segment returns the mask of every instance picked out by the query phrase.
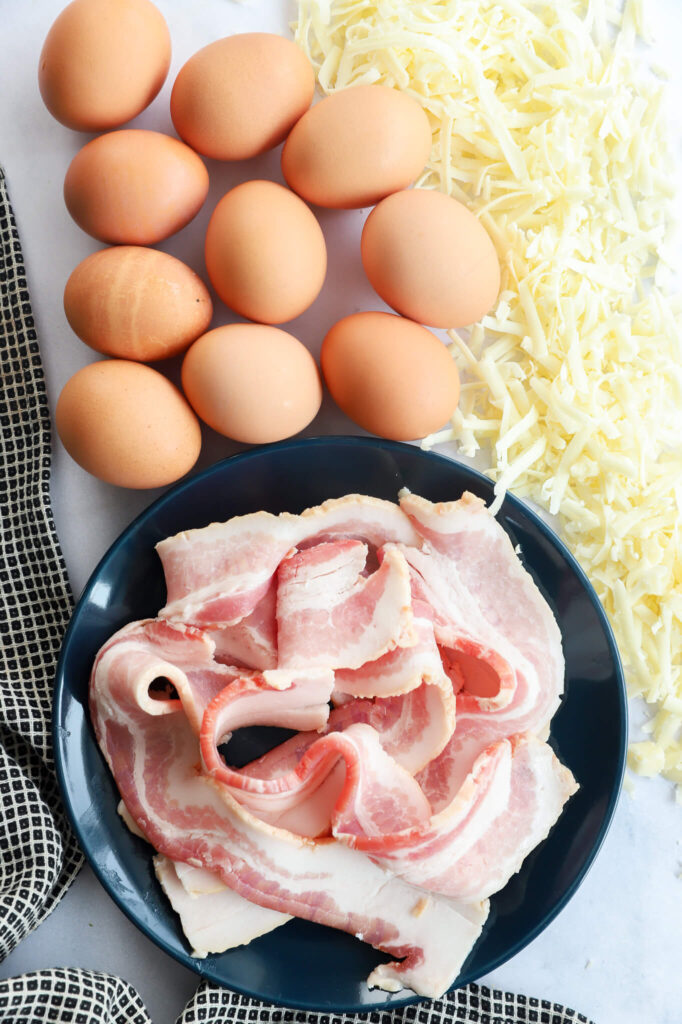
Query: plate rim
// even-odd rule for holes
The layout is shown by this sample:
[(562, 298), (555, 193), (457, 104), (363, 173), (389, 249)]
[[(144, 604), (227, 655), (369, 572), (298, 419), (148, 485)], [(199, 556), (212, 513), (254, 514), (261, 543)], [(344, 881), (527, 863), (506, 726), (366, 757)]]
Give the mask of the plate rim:
[[(255, 446), (222, 459), (171, 486), (134, 517), (104, 552), (91, 572), (75, 604), (63, 638), (55, 671), (51, 731), (57, 780), (67, 816), (88, 864), (109, 897), (144, 936), (164, 952), (198, 976), (229, 990), (265, 1003), (262, 995), (245, 985), (227, 984), (216, 977), (203, 961), (175, 949), (134, 916), (123, 897), (115, 891), (102, 868), (89, 853), (83, 830), (74, 810), (65, 769), (65, 754), (61, 729), (65, 701), (64, 668), (78, 625), (79, 616), (89, 601), (101, 571), (144, 521), (154, 517), (156, 512), (213, 475), (222, 473), (228, 465), (275, 452), (325, 447), (339, 448), (348, 446), (402, 451), (408, 449), (422, 457), (444, 463), (490, 489), (494, 482), (479, 470), (454, 457), (424, 449), (408, 443), (357, 435), (317, 435), (312, 437)], [(514, 943), (485, 967), (487, 974), (508, 962), (542, 933), (567, 905), (588, 874), (606, 839), (622, 792), (626, 764), (629, 724), (628, 700), (623, 665), (610, 622), (589, 578), (562, 538), (529, 503), (507, 491), (498, 515), (515, 511), (526, 517), (565, 560), (589, 599), (603, 630), (617, 682), (619, 740), (613, 785), (598, 834), (580, 870), (549, 911)], [(424, 997), (415, 994), (398, 998), (385, 998), (380, 1001), (320, 1007), (317, 1003), (287, 998), (276, 1005), (311, 1012), (334, 1013), (356, 1013), (385, 1012), (424, 1001)], [(469, 978), (465, 970), (447, 992), (478, 980), (484, 974), (476, 972)]]

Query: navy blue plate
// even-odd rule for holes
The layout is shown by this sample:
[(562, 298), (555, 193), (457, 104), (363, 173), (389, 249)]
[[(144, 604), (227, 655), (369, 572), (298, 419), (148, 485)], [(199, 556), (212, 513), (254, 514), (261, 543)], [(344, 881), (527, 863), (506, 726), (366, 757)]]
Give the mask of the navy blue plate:
[[(76, 608), (63, 645), (57, 673), (54, 710), (54, 736), (58, 775), (67, 809), (86, 856), (106, 890), (132, 921), (162, 949), (208, 980), (262, 1000), (308, 1010), (347, 1012), (396, 1007), (416, 1000), (405, 993), (392, 994), (366, 988), (365, 980), (382, 955), (346, 934), (297, 919), (242, 948), (202, 960), (192, 958), (178, 922), (154, 877), (149, 846), (126, 829), (117, 813), (118, 793), (95, 741), (87, 713), (87, 682), (96, 651), (115, 630), (132, 620), (155, 615), (165, 600), (163, 574), (153, 546), (165, 536), (260, 509), (298, 512), (325, 499), (355, 492), (394, 500), (403, 486), (433, 501), (456, 499), (466, 489), (490, 502), (493, 488), (486, 477), (452, 460), (408, 445), (357, 437), (329, 437), (282, 443), (234, 456), (175, 486), (140, 515), (111, 547), (94, 572)], [(579, 565), (543, 520), (519, 500), (507, 496), (499, 517), (554, 611), (562, 631), (566, 660), (566, 693), (552, 724), (551, 744), (581, 785), (545, 842), (528, 857), (519, 873), (492, 900), (489, 921), (457, 980), (458, 986), (473, 981), (510, 958), (543, 930), (575, 892), (599, 850), (615, 810), (624, 770), (627, 728), (625, 688), (617, 649), (602, 607)]]

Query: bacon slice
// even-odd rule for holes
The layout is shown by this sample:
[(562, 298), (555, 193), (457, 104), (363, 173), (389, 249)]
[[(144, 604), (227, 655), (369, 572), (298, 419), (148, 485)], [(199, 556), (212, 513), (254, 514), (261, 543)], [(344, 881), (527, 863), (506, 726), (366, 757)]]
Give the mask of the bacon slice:
[(208, 634), (215, 644), (215, 659), (221, 662), (261, 670), (277, 668), (276, 577), (273, 577), (265, 594), (251, 612), (237, 623), (214, 630), (208, 630)]
[[(325, 729), (327, 733), (342, 731), (359, 724), (369, 725), (376, 732), (383, 750), (403, 769), (413, 776), (447, 743), (455, 724), (453, 695), (440, 687), (424, 684), (407, 694), (374, 700), (354, 700), (332, 711)], [(280, 811), (273, 802), (268, 806), (263, 802), (258, 813), (263, 819), (302, 835), (316, 837), (329, 834), (334, 810), (344, 786), (345, 775), (336, 765), (316, 790), (310, 787), (295, 806)], [(295, 771), (311, 746), (319, 740), (319, 732), (299, 733), (241, 769), (239, 774), (263, 780), (275, 780)]]
[(389, 541), (418, 545), (419, 539), (409, 520), (394, 503), (366, 496), (350, 495), (330, 500), (297, 515), (282, 513), (278, 517), (264, 511), (234, 518), (227, 522), (180, 533), (157, 544), (156, 549), (162, 561), (167, 586), (167, 602), (159, 616), (201, 626), (219, 627), (234, 624), (250, 614), (266, 593), (279, 564), (290, 550), (318, 540), (352, 538), (364, 540), (375, 548)]
[(401, 822), (400, 827), (408, 827), (430, 817), (430, 807), (420, 788), (411, 775), (399, 766), (383, 749), (376, 731), (365, 724), (352, 724), (342, 732), (335, 731), (313, 741), (296, 765), (288, 770), (269, 777), (244, 773), (225, 764), (218, 750), (221, 739), (235, 728), (257, 721), (266, 724), (274, 720), (286, 726), (294, 724), (302, 713), (305, 719), (311, 706), (316, 717), (317, 707), (309, 701), (315, 701), (319, 693), (319, 680), (314, 676), (311, 681), (297, 682), (271, 700), (265, 680), (240, 680), (226, 687), (213, 701), (204, 715), (200, 738), (202, 757), (207, 774), (227, 787), (235, 798), (252, 809), (267, 811), (269, 821), (273, 812), (287, 811), (303, 802), (323, 783), (341, 759), (345, 765), (345, 782), (334, 807), (334, 816), (338, 818), (352, 805), (357, 816), (373, 834), (384, 830), (386, 821)]
[[(299, 733), (239, 770), (231, 780), (234, 786), (233, 795), (250, 806), (263, 820), (300, 835), (315, 838), (331, 834), (332, 819), (345, 786), (345, 767), (331, 759), (293, 793), (292, 783), (280, 796), (279, 791), (283, 778), (296, 772), (311, 746), (319, 740), (319, 732)], [(331, 711), (325, 732), (339, 732), (359, 724), (369, 725), (376, 733), (383, 749), (395, 763), (411, 775), (415, 775), (446, 745), (455, 725), (455, 702), (451, 691), (425, 683), (417, 689), (396, 697), (373, 700), (355, 700)], [(212, 759), (211, 763), (219, 767), (221, 763), (211, 744), (214, 726), (208, 723), (213, 712), (210, 708), (205, 721), (207, 750), (203, 757)], [(244, 781), (244, 777), (263, 780), (277, 780), (274, 786), (253, 786)], [(214, 701), (217, 708), (227, 696), (222, 694)]]
[(559, 816), (566, 801), (578, 788), (571, 773), (558, 762), (549, 745), (528, 734), (499, 741), (479, 756), (456, 796), (447, 807), (427, 822), (399, 832), (377, 836), (355, 827), (345, 830), (335, 822), (333, 834), (353, 847), (369, 854), (395, 874), (424, 889), (460, 900), (482, 900), (500, 890), (519, 869), (527, 854), (544, 839)]
[[(492, 743), (509, 735), (545, 726), (545, 701), (540, 681), (534, 668), (509, 641), (490, 625), (458, 576), (457, 568), (436, 552), (403, 549), (412, 572), (413, 594), (422, 608), (428, 606), (431, 610), (434, 632), (456, 691), (457, 727), (440, 757), (435, 756), (418, 779), (428, 793), (435, 810), (440, 810), (451, 801), (463, 783), (477, 756)], [(484, 671), (496, 681), (496, 692), (481, 692), (480, 683)]]
[[(198, 735), (204, 712), (216, 695), (234, 680), (257, 675), (250, 670), (217, 663), (214, 658), (215, 645), (209, 636), (200, 630), (178, 623), (169, 623), (162, 619), (149, 619), (130, 623), (115, 633), (98, 653), (98, 659), (114, 646), (124, 651), (136, 680), (137, 688), (136, 700), (150, 715), (164, 715), (184, 711), (192, 730)], [(153, 688), (158, 683), (162, 685), (160, 689)]]
[(355, 669), (338, 668), (335, 672), (335, 684), (332, 699), (340, 704), (345, 696), (365, 698), (398, 696), (417, 688), (424, 682), (451, 690), (451, 685), (444, 671), (442, 659), (435, 640), (433, 626), (428, 618), (417, 618), (415, 604), (413, 626), (415, 642), (410, 647), (395, 647), (379, 658), (367, 661)]
[(508, 535), (488, 510), (483, 501), (466, 492), (458, 501), (435, 504), (413, 494), (401, 495), (400, 505), (424, 539), (457, 568), (460, 579), (494, 628), (511, 642), (534, 668), (543, 685), (543, 713), (547, 723), (558, 708), (560, 695), (563, 691), (565, 668), (560, 630), (549, 605), (514, 550)]
[(400, 765), (412, 774), (416, 774), (445, 747), (455, 728), (455, 702), (452, 692), (439, 683), (425, 682), (416, 689), (405, 694), (371, 700), (356, 700), (343, 704), (332, 712), (329, 717), (328, 730), (343, 730), (353, 723), (362, 722), (372, 726), (380, 736), (382, 745), (387, 753)]
[(427, 895), (388, 873), (361, 854), (333, 840), (311, 841), (265, 824), (234, 800), (227, 789), (197, 772), (198, 742), (178, 701), (167, 700), (161, 714), (146, 693), (149, 681), (164, 673), (168, 662), (151, 646), (144, 657), (139, 644), (133, 652), (125, 636), (120, 636), (98, 654), (91, 677), (90, 702), (94, 730), (131, 816), (160, 854), (217, 872), (225, 884), (241, 896), (280, 914), (292, 914), (347, 931), (401, 960), (373, 971), (368, 983), (395, 990), (399, 986), (411, 987), (417, 994), (432, 997), (442, 994), (453, 982), (487, 915), (486, 902), (460, 905)]
[[(241, 945), (246, 945), (254, 939), (273, 930), (290, 920), (290, 916), (258, 905), (242, 897), (221, 883), (217, 877), (203, 870), (178, 864), (158, 854), (153, 860), (156, 875), (173, 908), (180, 918), (183, 931), (196, 958), (204, 958), (210, 953), (221, 953)], [(206, 875), (216, 880), (209, 890), (191, 891), (192, 880), (198, 876), (203, 880)]]
[(293, 554), (282, 561), (278, 571), (277, 607), (278, 639), (278, 662), (281, 667), (294, 668), (325, 666), (332, 668), (360, 668), (367, 660), (375, 660), (396, 646), (411, 646), (416, 640), (413, 624), (409, 571), (404, 557), (396, 550), (389, 552), (378, 569), (368, 576), (364, 575), (367, 553), (366, 544), (353, 540), (322, 543)]
[(412, 570), (413, 595), (430, 606), (435, 634), (457, 693), (457, 728), (445, 749), (418, 776), (435, 810), (446, 808), (458, 791), (477, 756), (491, 744), (504, 737), (527, 731), (544, 737), (563, 690), (564, 664), (560, 633), (552, 612), (517, 556), (508, 537), (481, 500), (468, 493), (455, 502), (433, 504), (413, 494), (403, 494), (400, 503), (426, 541), (424, 550), (410, 549), (405, 553)]

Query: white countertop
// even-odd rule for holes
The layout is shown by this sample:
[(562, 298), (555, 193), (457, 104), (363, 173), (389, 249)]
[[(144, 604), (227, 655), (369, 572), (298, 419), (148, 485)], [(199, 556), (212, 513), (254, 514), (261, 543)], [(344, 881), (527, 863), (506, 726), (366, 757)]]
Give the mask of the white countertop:
[[(634, 798), (624, 793), (600, 854), (580, 889), (556, 920), (522, 952), (482, 981), (490, 985), (547, 998), (572, 1006), (600, 1024), (679, 1024), (682, 1020), (682, 949), (681, 812), (674, 802), (671, 785), (640, 780)], [(85, 138), (54, 122), (42, 104), (37, 87), (38, 56), (49, 26), (64, 5), (62, 0), (5, 1), (0, 36), (0, 153), (22, 241), (33, 308), (45, 366), (51, 410), (66, 379), (95, 356), (71, 332), (63, 314), (62, 295), (66, 278), (78, 262), (101, 246), (75, 226), (62, 203), (62, 182), (68, 163)], [(155, 1024), (172, 1023), (199, 980), (159, 950), (126, 919), (86, 867), (54, 913), (0, 965), (0, 978), (58, 965), (81, 966), (117, 974), (138, 988)], [(136, 513), (149, 505), (159, 492), (125, 492), (91, 478), (72, 462), (54, 437), (53, 493), (56, 522), (74, 592), (77, 596), (99, 558)], [(175, 54), (168, 80), (158, 99), (133, 124), (173, 133), (168, 108), (170, 87), (180, 65), (201, 46), (233, 31), (261, 29), (285, 33), (294, 8), (285, 0), (255, 0), (243, 5), (226, 0), (158, 0), (171, 30)], [(383, 308), (367, 283), (359, 260), (358, 241), (365, 213), (328, 211), (321, 217), (331, 255), (327, 281), (320, 299), (289, 328), (317, 354), (325, 329), (339, 317), (363, 308)], [(208, 218), (217, 200), (231, 185), (254, 176), (281, 180), (277, 152), (238, 166), (209, 163), (212, 192), (195, 222), (159, 247), (189, 262), (203, 275), (202, 242)], [(649, 0), (659, 33), (658, 56), (672, 71), (671, 91), (679, 109), (682, 105), (682, 62), (678, 59), (682, 31), (682, 4), (677, 0)], [(308, 434), (359, 432), (328, 400)], [(231, 453), (239, 447), (207, 430), (199, 468)], [(219, 307), (213, 325), (231, 320), (224, 307)], [(634, 723), (642, 719), (642, 707), (630, 706)]]

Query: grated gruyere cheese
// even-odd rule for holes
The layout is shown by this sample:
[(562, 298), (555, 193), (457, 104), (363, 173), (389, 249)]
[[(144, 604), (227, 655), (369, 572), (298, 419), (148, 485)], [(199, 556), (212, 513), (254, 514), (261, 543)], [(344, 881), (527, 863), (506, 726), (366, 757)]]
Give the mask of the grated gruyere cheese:
[(363, 82), (388, 84), (415, 97), (428, 113), (434, 134), (431, 161), (418, 185), (443, 190), (469, 205), (493, 237), (502, 265), (502, 288), (495, 310), (468, 331), (450, 331), (450, 348), (463, 376), (460, 404), (450, 428), (425, 440), (425, 446), (455, 440), (464, 456), (488, 452), (498, 508), (508, 488), (557, 516), (565, 539), (590, 577), (612, 623), (626, 669), (630, 696), (641, 695), (652, 707), (647, 739), (630, 745), (629, 767), (643, 776), (662, 774), (676, 784), (678, 802), (682, 802), (682, 345), (680, 303), (671, 297), (671, 214), (674, 175), (664, 109), (664, 84), (638, 53), (638, 38), (648, 41), (639, 0), (618, 4), (604, 0), (363, 0), (299, 0), (295, 37), (312, 61), (325, 93)]

